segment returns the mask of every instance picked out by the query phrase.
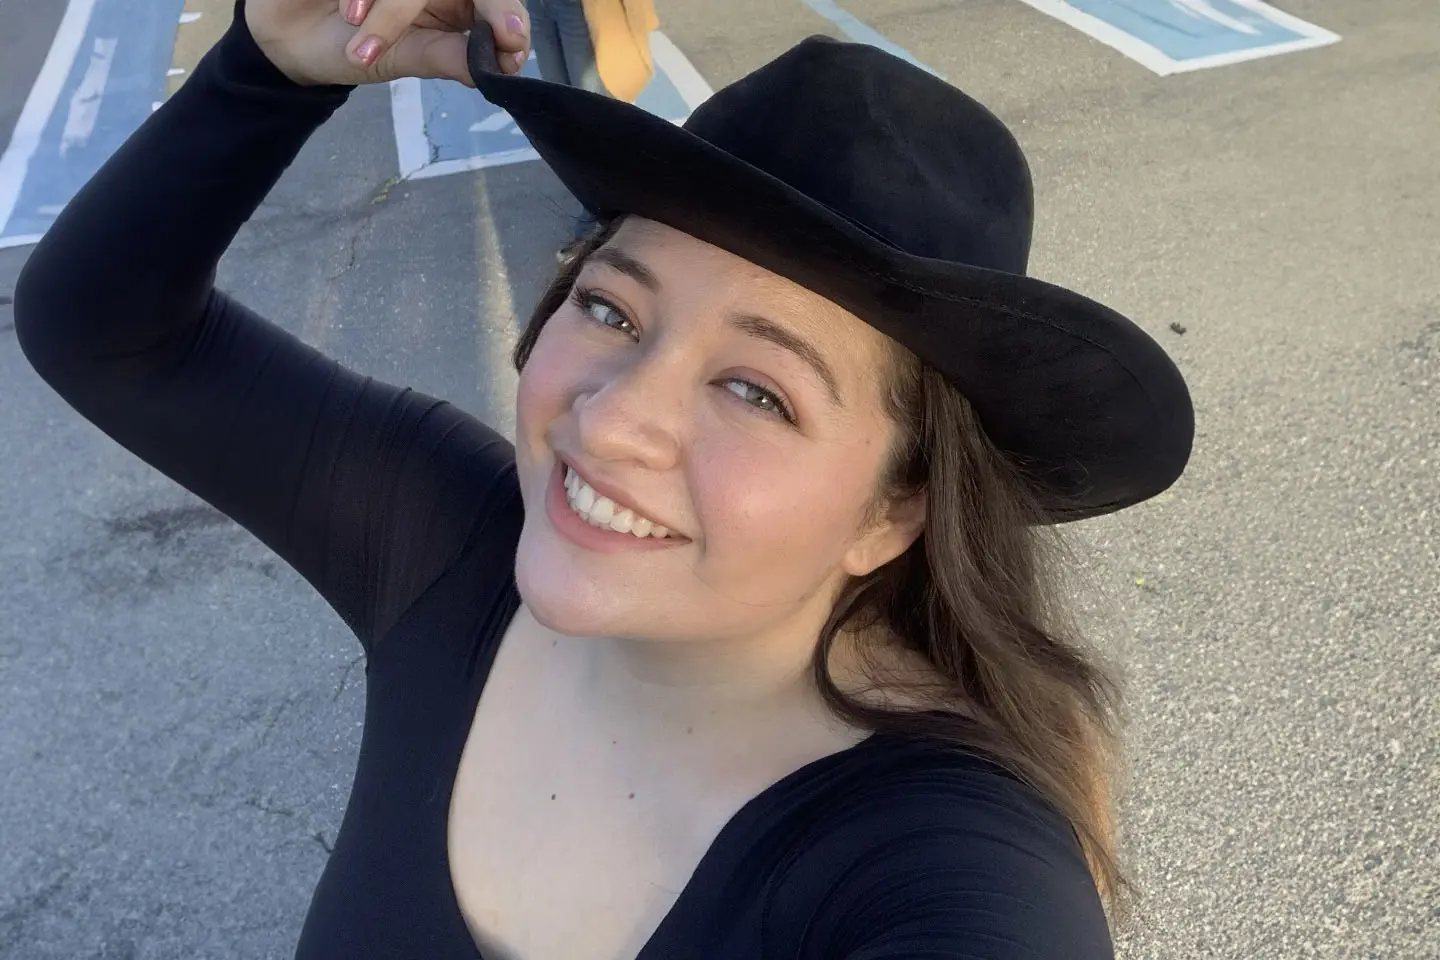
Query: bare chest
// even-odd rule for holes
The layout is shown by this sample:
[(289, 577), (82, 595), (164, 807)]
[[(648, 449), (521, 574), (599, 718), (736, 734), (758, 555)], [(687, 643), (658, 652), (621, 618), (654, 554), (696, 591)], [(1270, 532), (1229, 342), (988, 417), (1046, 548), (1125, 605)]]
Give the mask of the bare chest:
[(673, 905), (705, 851), (663, 844), (637, 804), (607, 788), (565, 777), (527, 775), (525, 759), (506, 765), (487, 750), (477, 750), (473, 763), (463, 764), (453, 793), (448, 835), (451, 876), (459, 906), (488, 960), (529, 960), (550, 957), (603, 960), (633, 960)]
[(634, 960), (671, 908), (730, 813), (719, 805), (687, 802), (672, 791), (663, 794), (627, 757), (624, 747), (564, 717), (563, 712), (538, 709), (527, 666), (516, 657), (507, 664), (503, 647), (472, 723), (452, 791), (447, 838), (451, 879), (459, 906), (486, 960), (532, 960), (559, 956), (579, 960)]
[(576, 709), (586, 677), (557, 684), (567, 665), (548, 656), (552, 641), (527, 633), (540, 628), (522, 614), (511, 626), (497, 654), (467, 738), (451, 793), (447, 837), (450, 876), (457, 902), (486, 960), (634, 960), (671, 910), (722, 830), (741, 808), (786, 774), (856, 742), (854, 732), (800, 719), (716, 727), (712, 736), (656, 752), (655, 743), (615, 740), (603, 715)]

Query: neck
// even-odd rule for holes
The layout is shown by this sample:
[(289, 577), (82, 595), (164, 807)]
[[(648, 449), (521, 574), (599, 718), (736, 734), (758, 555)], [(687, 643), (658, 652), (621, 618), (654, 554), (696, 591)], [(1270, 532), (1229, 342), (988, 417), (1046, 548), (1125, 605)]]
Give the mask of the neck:
[(571, 705), (580, 719), (606, 727), (617, 736), (661, 746), (673, 737), (690, 738), (712, 734), (722, 739), (749, 740), (748, 732), (763, 733), (826, 721), (829, 716), (812, 679), (811, 659), (820, 624), (788, 623), (785, 628), (759, 636), (672, 640), (578, 637), (549, 634), (553, 659), (546, 684), (556, 684), (549, 695)]
[(804, 634), (787, 638), (746, 638), (666, 640), (603, 638), (575, 640), (588, 673), (607, 713), (618, 711), (644, 723), (659, 722), (734, 720), (747, 716), (758, 718), (818, 701), (811, 678), (811, 656), (815, 639)]

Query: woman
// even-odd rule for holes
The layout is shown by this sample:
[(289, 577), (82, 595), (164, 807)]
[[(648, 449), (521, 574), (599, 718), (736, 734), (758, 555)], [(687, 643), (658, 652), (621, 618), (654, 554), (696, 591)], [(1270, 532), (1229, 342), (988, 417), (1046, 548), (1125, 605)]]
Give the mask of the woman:
[[(348, 24), (332, 0), (251, 0), (194, 75), (79, 194), (34, 253), (16, 289), (17, 334), (34, 367), (78, 410), (128, 448), (253, 531), (311, 582), (355, 631), (367, 655), (367, 715), (352, 798), (300, 938), (299, 957), (742, 958), (1099, 958), (1112, 956), (1102, 898), (1119, 886), (1108, 810), (1109, 686), (1047, 614), (1041, 547), (1049, 523), (1111, 512), (1164, 490), (1183, 470), (1193, 430), (1185, 384), (1153, 340), (1107, 308), (1024, 276), (1032, 213), (1025, 161), (1003, 125), (955, 89), (873, 48), (812, 39), (716, 95), (681, 129), (617, 101), (513, 75), (527, 39), (519, 0), (481, 0), (467, 52), (468, 1), (377, 0)], [(216, 261), (303, 144), (357, 84), (405, 75), (454, 77), (509, 111), (570, 189), (606, 220), (545, 295), (520, 346), (515, 445), (447, 404), (353, 374), (211, 287)]]

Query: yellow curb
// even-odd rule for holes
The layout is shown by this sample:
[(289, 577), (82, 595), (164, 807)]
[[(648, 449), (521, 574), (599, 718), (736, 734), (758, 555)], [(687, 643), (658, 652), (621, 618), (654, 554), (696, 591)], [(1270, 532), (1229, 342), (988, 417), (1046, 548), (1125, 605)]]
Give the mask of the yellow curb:
[(233, 9), (233, 0), (185, 0), (185, 14), (178, 25), (171, 70), (166, 83), (166, 96), (174, 95), (204, 55), (221, 37), (230, 25)]

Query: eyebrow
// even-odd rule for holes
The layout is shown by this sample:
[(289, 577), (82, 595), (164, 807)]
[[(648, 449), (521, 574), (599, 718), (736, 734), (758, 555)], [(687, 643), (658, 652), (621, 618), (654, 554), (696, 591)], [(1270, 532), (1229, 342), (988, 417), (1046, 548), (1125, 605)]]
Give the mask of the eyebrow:
[[(818, 349), (805, 339), (765, 317), (746, 313), (736, 313), (729, 316), (730, 322), (742, 333), (790, 352), (806, 364), (824, 385), (832, 403), (843, 407), (835, 374)], [(603, 247), (590, 255), (589, 260), (605, 265), (634, 280), (653, 294), (659, 292), (661, 285), (655, 274), (639, 260), (613, 247)]]
[(824, 385), (833, 404), (843, 407), (834, 373), (816, 348), (803, 338), (768, 319), (757, 315), (740, 313), (731, 315), (729, 319), (742, 332), (752, 337), (772, 344), (793, 354), (810, 367)]
[(603, 247), (592, 253), (588, 259), (605, 265), (629, 277), (654, 294), (658, 292), (661, 285), (654, 273), (640, 261), (621, 251), (612, 247)]

